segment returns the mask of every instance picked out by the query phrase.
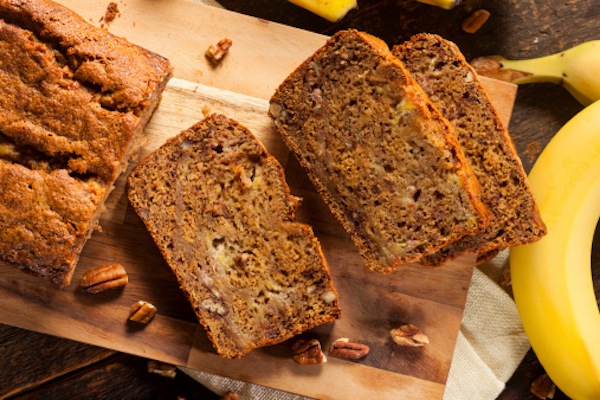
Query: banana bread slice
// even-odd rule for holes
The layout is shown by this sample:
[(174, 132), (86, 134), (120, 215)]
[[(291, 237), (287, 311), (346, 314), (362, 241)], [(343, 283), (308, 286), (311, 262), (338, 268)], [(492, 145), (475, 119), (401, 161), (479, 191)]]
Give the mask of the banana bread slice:
[(457, 46), (437, 35), (419, 33), (403, 44), (393, 48), (393, 53), (400, 58), (443, 115), (455, 126), (459, 142), (482, 188), (482, 199), (493, 215), (491, 222), (482, 233), (467, 236), (443, 248), (437, 253), (420, 260), (423, 264), (438, 265), (467, 251), (478, 253), (483, 261), (497, 251), (508, 247), (535, 242), (545, 235), (546, 229), (540, 216), (519, 157), (509, 134), (499, 117), (485, 89)]
[(413, 262), (466, 235), (478, 232), (486, 225), (489, 213), (480, 200), (479, 186), (457, 142), (453, 128), (430, 103), (425, 94), (401, 63), (392, 54), (384, 42), (365, 33), (348, 30), (338, 32), (320, 49), (296, 69), (279, 87), (271, 99), (269, 112), (285, 142), (297, 156), (323, 198), (351, 236), (370, 269), (384, 273), (389, 272), (402, 263)]
[(200, 320), (219, 355), (230, 358), (238, 358), (256, 348), (281, 342), (308, 329), (336, 319), (340, 313), (336, 293), (319, 243), (309, 226), (294, 221), (298, 200), (291, 195), (281, 166), (246, 128), (222, 115), (213, 114), (164, 144), (133, 170), (129, 178), (128, 196), (132, 205), (145, 224)]
[(133, 151), (138, 147), (143, 129), (154, 110), (171, 73), (171, 67), (166, 59), (92, 26), (67, 8), (47, 0), (0, 0), (0, 184), (0, 259), (23, 269), (46, 277), (59, 286), (68, 285), (84, 243), (96, 227), (103, 203), (120, 173), (124, 170)]

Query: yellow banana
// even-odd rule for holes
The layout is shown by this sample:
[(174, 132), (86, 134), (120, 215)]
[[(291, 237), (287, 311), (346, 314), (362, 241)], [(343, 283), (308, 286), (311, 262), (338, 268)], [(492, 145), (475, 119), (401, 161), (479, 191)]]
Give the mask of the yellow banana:
[(453, 8), (462, 2), (462, 0), (416, 0), (418, 1), (422, 3), (423, 3), (440, 7), (449, 10)]
[(579, 102), (586, 106), (600, 99), (600, 39), (583, 43), (562, 52), (538, 58), (523, 60), (509, 60), (499, 57), (502, 69), (508, 69), (527, 73), (527, 76), (513, 80), (516, 84), (540, 82), (550, 82), (563, 85)]
[(340, 21), (349, 11), (357, 7), (357, 0), (288, 0), (292, 3), (308, 10), (332, 22)]
[(551, 379), (568, 396), (576, 400), (600, 400), (600, 314), (594, 292), (591, 269), (591, 250), (594, 233), (600, 212), (600, 100), (584, 109), (560, 129), (540, 155), (529, 176), (531, 187), (540, 208), (541, 216), (547, 226), (548, 234), (536, 243), (511, 249), (510, 262), (514, 296), (521, 319), (534, 351)]

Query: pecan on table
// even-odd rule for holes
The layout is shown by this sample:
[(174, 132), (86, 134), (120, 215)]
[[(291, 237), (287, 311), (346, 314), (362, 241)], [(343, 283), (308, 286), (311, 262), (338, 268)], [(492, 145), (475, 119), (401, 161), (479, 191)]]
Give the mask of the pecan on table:
[(79, 284), (83, 291), (90, 293), (99, 293), (109, 289), (121, 287), (128, 283), (128, 276), (126, 271), (122, 264), (114, 263), (115, 264), (110, 264), (99, 267), (86, 272), (82, 277)]
[(144, 324), (148, 324), (152, 319), (155, 315), (157, 311), (156, 307), (150, 303), (140, 300), (132, 305), (130, 309), (130, 313), (129, 320), (140, 323)]
[(556, 387), (548, 375), (544, 373), (536, 378), (532, 383), (530, 387), (531, 393), (535, 395), (537, 398), (545, 400), (546, 399), (553, 399), (556, 392)]
[(421, 347), (429, 343), (429, 339), (419, 328), (412, 324), (405, 324), (397, 328), (390, 331), (391, 339), (397, 344), (402, 346), (413, 347)]
[(369, 348), (366, 344), (356, 343), (350, 342), (348, 338), (341, 338), (332, 343), (329, 350), (329, 354), (336, 357), (341, 358), (356, 360), (360, 359), (366, 356), (369, 352)]
[(224, 38), (219, 41), (216, 45), (210, 45), (206, 51), (205, 56), (215, 65), (219, 64), (228, 52), (229, 49), (232, 45), (232, 40), (228, 39), (229, 38)]
[(327, 360), (321, 349), (321, 343), (316, 339), (312, 339), (308, 340), (300, 339), (292, 344), (292, 357), (295, 362), (299, 364), (317, 364), (326, 362)]

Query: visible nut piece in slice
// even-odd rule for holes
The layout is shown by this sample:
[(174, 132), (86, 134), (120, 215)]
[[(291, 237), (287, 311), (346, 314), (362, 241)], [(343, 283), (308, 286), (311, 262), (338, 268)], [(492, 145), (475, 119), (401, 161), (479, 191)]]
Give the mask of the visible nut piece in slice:
[(396, 329), (392, 329), (390, 332), (391, 337), (394, 342), (395, 343), (402, 346), (413, 347), (421, 347), (429, 343), (429, 339), (419, 328), (412, 324), (405, 324)]
[(80, 287), (85, 291), (91, 293), (99, 293), (106, 290), (125, 286), (128, 282), (128, 275), (122, 264), (115, 263), (106, 265), (90, 270), (84, 274), (80, 281)]
[(546, 399), (553, 399), (556, 391), (556, 386), (552, 381), (547, 374), (542, 374), (533, 381), (530, 388), (531, 393), (535, 395), (537, 398), (545, 400)]
[(317, 364), (326, 362), (327, 360), (321, 349), (321, 343), (316, 339), (312, 339), (308, 340), (300, 339), (292, 344), (292, 357), (295, 362), (299, 364)]
[(224, 38), (219, 41), (216, 45), (210, 45), (205, 53), (206, 57), (214, 64), (219, 64), (228, 52), (229, 48), (232, 46), (232, 42), (229, 38)]
[(140, 323), (144, 324), (148, 324), (152, 319), (155, 315), (157, 310), (155, 306), (150, 303), (140, 300), (131, 306), (129, 320)]
[(478, 31), (487, 21), (491, 15), (489, 11), (482, 9), (480, 9), (475, 11), (463, 21), (462, 26), (462, 30), (466, 32), (472, 34)]
[(360, 359), (366, 356), (369, 352), (369, 348), (366, 344), (356, 343), (350, 342), (348, 338), (341, 338), (332, 343), (329, 350), (329, 354), (336, 357), (341, 358), (356, 360)]
[(170, 364), (154, 360), (149, 360), (148, 362), (147, 369), (149, 373), (157, 374), (171, 379), (175, 378), (176, 374), (176, 369), (175, 365)]

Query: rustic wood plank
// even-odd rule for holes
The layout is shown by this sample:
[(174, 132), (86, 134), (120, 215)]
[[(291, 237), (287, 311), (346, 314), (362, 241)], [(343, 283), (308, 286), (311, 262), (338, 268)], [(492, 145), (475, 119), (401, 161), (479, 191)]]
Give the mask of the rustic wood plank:
[(0, 358), (3, 362), (3, 366), (0, 370), (0, 398), (4, 398), (17, 395), (23, 392), (34, 389), (56, 378), (93, 364), (113, 356), (116, 352), (102, 348), (62, 339), (53, 336), (45, 335), (0, 324)]
[[(177, 399), (182, 398), (190, 400), (197, 399), (216, 400), (220, 397), (213, 393), (183, 373), (177, 372), (174, 378), (167, 377), (148, 372), (148, 359), (119, 353), (113, 356), (79, 369), (71, 374), (63, 375), (36, 388), (10, 398), (14, 400), (38, 399), (51, 400), (78, 399), (109, 399), (132, 400)], [(51, 358), (43, 361), (52, 362)]]

